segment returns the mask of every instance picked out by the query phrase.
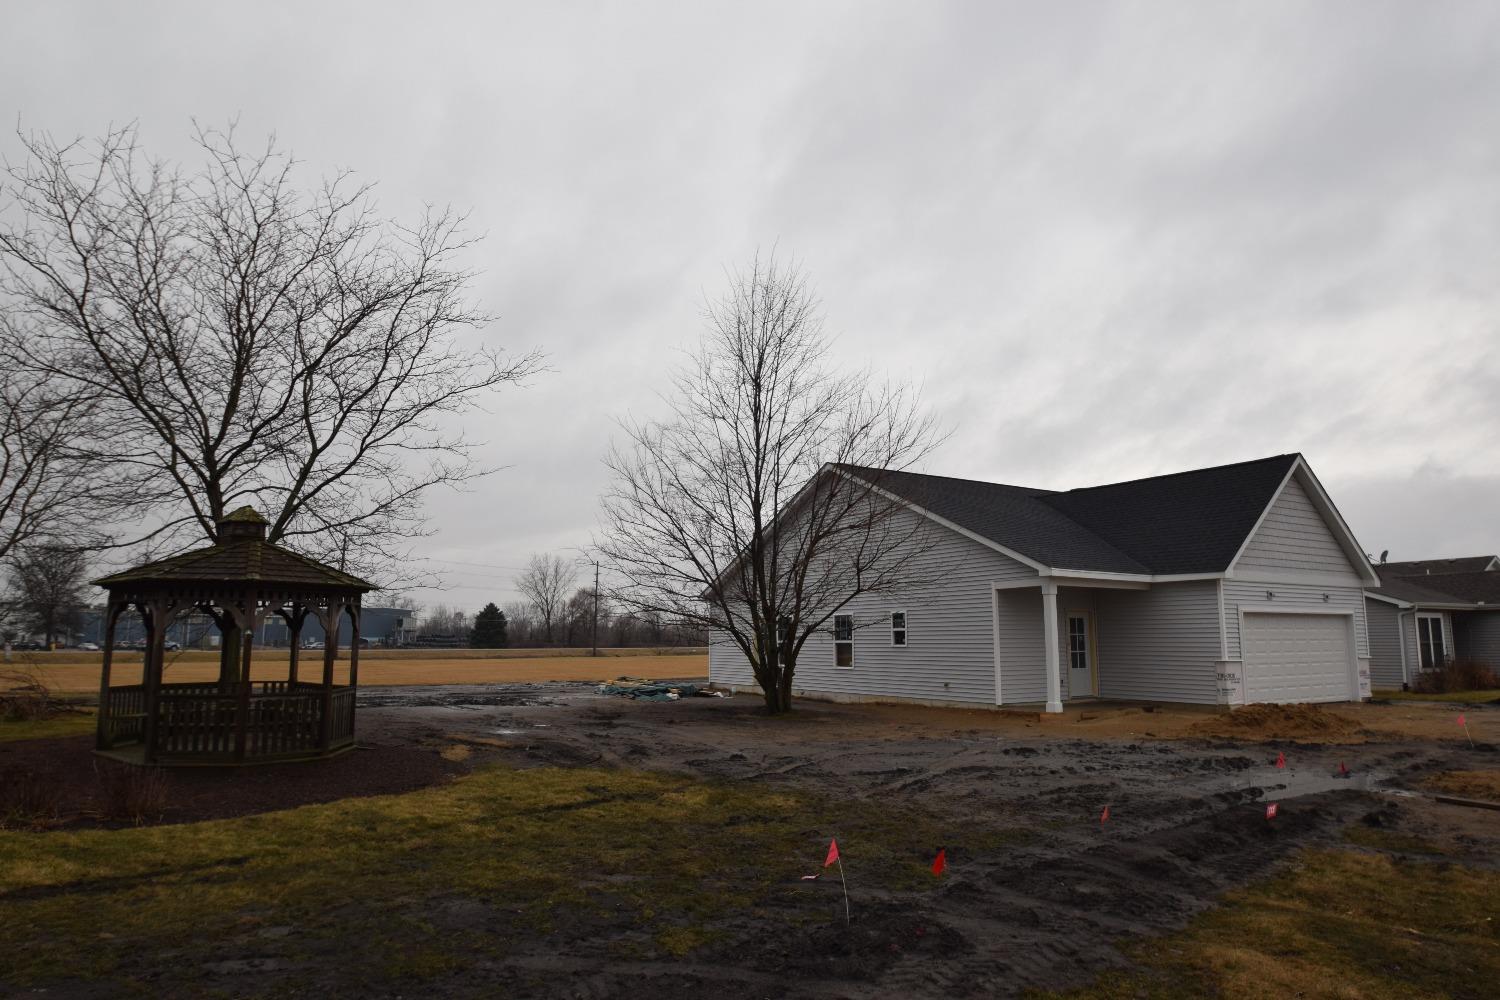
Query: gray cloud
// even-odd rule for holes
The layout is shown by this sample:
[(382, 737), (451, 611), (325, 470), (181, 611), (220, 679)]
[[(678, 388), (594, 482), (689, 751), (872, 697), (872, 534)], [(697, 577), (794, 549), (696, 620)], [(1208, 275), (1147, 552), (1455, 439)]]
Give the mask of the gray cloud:
[(347, 164), (378, 180), (385, 209), (410, 215), (425, 201), (465, 205), (488, 238), (474, 253), (479, 295), (500, 317), (486, 338), (550, 351), (554, 370), (471, 424), (490, 462), (510, 466), (468, 494), (433, 497), (430, 556), (449, 561), (452, 602), (506, 598), (511, 571), (532, 551), (585, 544), (604, 475), (600, 461), (617, 414), (654, 412), (666, 365), (698, 336), (702, 300), (723, 286), (723, 269), (772, 244), (804, 261), (821, 293), (840, 362), (916, 378), (953, 434), (931, 471), (1062, 488), (1292, 450), (1305, 451), (1366, 546), (1409, 558), (1500, 550), (1495, 440), (1500, 433), (1499, 311), (1500, 13), (1490, 4), (1327, 3), (1289, 5), (1105, 4), (475, 6), (469, 9), (318, 5), (222, 12), (199, 5), (31, 5), (8, 16), (12, 48), (0, 72), (1, 110), (58, 133), (98, 133), (107, 122), (139, 118), (154, 150), (185, 154), (189, 115), (279, 135), (316, 173)]

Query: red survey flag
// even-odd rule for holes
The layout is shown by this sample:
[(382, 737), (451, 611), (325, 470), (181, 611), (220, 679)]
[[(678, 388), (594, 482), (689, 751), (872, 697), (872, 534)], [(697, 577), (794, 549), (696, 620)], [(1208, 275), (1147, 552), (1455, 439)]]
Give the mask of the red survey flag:
[(1100, 815), (1100, 823), (1102, 824), (1107, 822), (1110, 818), (1110, 807), (1107, 803), (1103, 808)]
[(1278, 752), (1278, 756), (1275, 763), (1275, 767), (1283, 769), (1287, 767), (1284, 752)]
[(1266, 805), (1265, 817), (1267, 821), (1269, 821), (1277, 817), (1278, 811), (1278, 803), (1270, 803)]
[(1339, 768), (1339, 775), (1347, 775), (1349, 772), (1346, 765), (1344, 761), (1340, 761)]
[(1465, 718), (1463, 714), (1459, 714), (1456, 721), (1456, 725), (1465, 726)]
[(832, 839), (826, 859), (824, 863), (825, 868), (833, 865), (840, 859), (839, 851), (837, 846), (836, 839)]
[(932, 865), (932, 873), (936, 876), (940, 876), (944, 871), (946, 867), (946, 856), (944, 848), (940, 848)]

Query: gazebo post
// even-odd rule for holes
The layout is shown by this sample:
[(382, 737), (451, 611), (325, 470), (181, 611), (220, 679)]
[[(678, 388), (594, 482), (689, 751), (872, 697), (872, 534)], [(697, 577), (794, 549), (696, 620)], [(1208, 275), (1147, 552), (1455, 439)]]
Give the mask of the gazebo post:
[(247, 753), (248, 731), (250, 711), (252, 653), (257, 614), (257, 594), (248, 594), (245, 599), (243, 621), (236, 615), (236, 624), (242, 632), (239, 643), (240, 649), (236, 658), (237, 668), (235, 756), (236, 760), (243, 761)]
[(336, 598), (330, 598), (328, 611), (321, 619), (325, 633), (323, 675), (322, 681), (323, 689), (321, 694), (322, 708), (319, 735), (319, 743), (321, 751), (326, 752), (330, 749), (332, 736), (331, 715), (332, 711), (334, 666), (337, 652), (337, 641), (340, 622), (344, 607)]
[(359, 655), (362, 644), (361, 621), (361, 607), (357, 597), (354, 602), (348, 606), (352, 624), (352, 637), (350, 658), (349, 686), (352, 693), (349, 701), (350, 724), (350, 733), (354, 731), (354, 717), (357, 695)]
[(289, 691), (294, 688), (298, 682), (302, 628), (307, 614), (307, 609), (299, 603), (294, 603), (289, 616), (286, 616), (289, 630), (289, 658), (288, 687)]
[(96, 748), (101, 750), (110, 749), (113, 741), (110, 732), (110, 713), (109, 696), (114, 638), (119, 605), (111, 598), (106, 604), (101, 673), (101, 681), (98, 711), (96, 722)]
[(146, 715), (144, 737), (144, 759), (147, 764), (155, 763), (157, 754), (159, 698), (165, 642), (164, 601), (157, 600), (140, 605), (145, 618), (148, 640), (143, 669), (145, 688), (144, 698)]

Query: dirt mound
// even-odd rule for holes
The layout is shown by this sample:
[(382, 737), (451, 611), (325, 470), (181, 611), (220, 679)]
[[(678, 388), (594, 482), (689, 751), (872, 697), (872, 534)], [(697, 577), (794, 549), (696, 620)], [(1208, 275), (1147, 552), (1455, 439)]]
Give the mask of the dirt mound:
[(1332, 742), (1360, 736), (1364, 732), (1355, 722), (1314, 705), (1251, 705), (1195, 723), (1189, 730), (1192, 735), (1253, 740), (1289, 739)]

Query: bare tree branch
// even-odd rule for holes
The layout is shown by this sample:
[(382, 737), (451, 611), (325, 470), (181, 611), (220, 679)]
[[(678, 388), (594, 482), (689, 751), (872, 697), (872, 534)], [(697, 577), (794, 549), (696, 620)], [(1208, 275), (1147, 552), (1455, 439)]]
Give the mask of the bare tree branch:
[(30, 159), (7, 173), (19, 221), (0, 228), (0, 292), (30, 368), (87, 395), (117, 434), (110, 463), (145, 478), (169, 508), (155, 523), (196, 526), (192, 534), (213, 539), (218, 519), (238, 505), (253, 502), (272, 522), (267, 536), (359, 573), (394, 578), (402, 561), (392, 544), (421, 535), (422, 498), (435, 486), (461, 486), (489, 471), (474, 463), (473, 443), (452, 428), (494, 391), (539, 371), (538, 354), (511, 355), (463, 340), (490, 320), (467, 301), (473, 277), (457, 260), (472, 245), (461, 214), (433, 208), (408, 227), (378, 216), (369, 185), (341, 172), (309, 192), (296, 187), (296, 163), (273, 145), (245, 153), (230, 130), (197, 129), (206, 165), (193, 175), (139, 152), (133, 127), (113, 130), (95, 144), (55, 142), (49, 135), (22, 135)]

